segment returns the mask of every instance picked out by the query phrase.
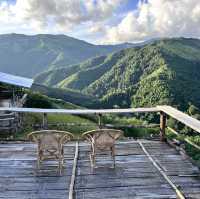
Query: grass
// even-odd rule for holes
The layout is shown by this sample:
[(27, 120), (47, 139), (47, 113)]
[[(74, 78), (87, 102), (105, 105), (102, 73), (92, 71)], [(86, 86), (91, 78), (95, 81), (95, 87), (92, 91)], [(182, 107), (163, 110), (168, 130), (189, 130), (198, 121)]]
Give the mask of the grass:
[(140, 139), (141, 138), (146, 139), (150, 139), (154, 137), (158, 137), (159, 132), (159, 128), (123, 128), (124, 133), (125, 137), (132, 137), (136, 139)]
[[(54, 129), (68, 131), (74, 134), (75, 138), (77, 139), (81, 138), (81, 134), (86, 131), (93, 130), (98, 128), (97, 120), (96, 116), (92, 117), (93, 116), (87, 117), (89, 118), (76, 115), (54, 114), (48, 114), (48, 125), (49, 123), (48, 129)], [(124, 136), (127, 137), (132, 137), (136, 139), (139, 138), (151, 138), (155, 136), (158, 136), (159, 130), (158, 128), (144, 128), (122, 127), (120, 126), (127, 125), (147, 125), (146, 121), (139, 120), (135, 118), (120, 117), (108, 115), (103, 117), (103, 123), (106, 124), (111, 124), (115, 127), (124, 131)], [(27, 134), (33, 131), (41, 129), (42, 126), (43, 116), (42, 114), (30, 113), (26, 113), (23, 118), (24, 118), (24, 122), (23, 129), (15, 134), (14, 139), (15, 140), (26, 140)]]
[(167, 137), (169, 140), (173, 140), (175, 139), (181, 142), (184, 146), (184, 148), (186, 152), (197, 164), (198, 165), (200, 166), (200, 150), (196, 148), (190, 144), (184, 141), (185, 138), (189, 139), (191, 141), (197, 145), (200, 146), (200, 137), (199, 135), (193, 136), (188, 136), (184, 134), (176, 135), (168, 130), (167, 131)]
[(197, 164), (198, 165), (200, 166), (200, 151), (194, 147), (189, 144), (185, 144), (185, 149), (187, 153), (191, 158), (192, 156), (192, 158)]
[[(68, 131), (74, 134), (75, 138), (80, 138), (81, 134), (86, 131), (92, 130), (98, 128), (97, 124), (89, 119), (83, 118), (79, 116), (70, 115), (56, 114), (49, 114), (48, 117), (48, 121), (49, 125), (48, 129), (54, 129)], [(37, 129), (38, 130), (40, 129), (42, 125), (42, 121), (43, 117), (42, 114), (28, 113), (27, 112), (24, 116), (24, 125), (22, 130), (16, 133), (14, 137), (15, 140), (26, 140), (27, 136), (27, 134)], [(72, 124), (74, 125), (66, 125), (67, 123), (70, 124), (74, 123)], [(82, 125), (79, 124), (84, 124)]]
[(111, 124), (115, 126), (116, 124), (116, 127), (120, 125), (121, 126), (126, 126), (128, 125), (135, 126), (137, 127), (120, 127), (120, 129), (124, 131), (124, 136), (127, 137), (132, 137), (136, 139), (143, 138), (144, 138), (148, 139), (153, 137), (158, 136), (159, 132), (159, 128), (153, 128), (143, 127), (145, 128), (139, 127), (136, 126), (148, 126), (148, 122), (144, 120), (138, 119), (135, 117), (121, 117), (110, 115), (108, 115), (103, 118), (103, 119), (105, 123), (107, 123)]

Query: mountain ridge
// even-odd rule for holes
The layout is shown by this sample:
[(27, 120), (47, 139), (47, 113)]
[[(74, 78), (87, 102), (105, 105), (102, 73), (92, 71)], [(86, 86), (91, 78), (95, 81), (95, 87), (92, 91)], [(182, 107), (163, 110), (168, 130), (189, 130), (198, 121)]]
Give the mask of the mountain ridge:
[(97, 45), (91, 44), (82, 40), (77, 39), (64, 35), (39, 34), (37, 35), (29, 35), (17, 34), (13, 33), (11, 34), (4, 34), (0, 35), (0, 58), (1, 62), (0, 67), (0, 71), (17, 75), (28, 77), (33, 77), (38, 74), (47, 70), (58, 68), (75, 64), (79, 63), (90, 58), (98, 56), (103, 55), (123, 49), (131, 46), (135, 46), (135, 44), (131, 44), (107, 45)]
[[(159, 104), (164, 104), (177, 105), (181, 107), (186, 107), (188, 103), (192, 102), (195, 106), (200, 106), (200, 87), (197, 80), (200, 79), (200, 40), (189, 38), (174, 38), (172, 39), (162, 39), (146, 45), (139, 47), (124, 49), (118, 52), (110, 54), (107, 56), (98, 58), (99, 62), (95, 62), (93, 59), (87, 62), (84, 62), (77, 66), (77, 71), (71, 74), (66, 75), (61, 81), (56, 83), (56, 87), (74, 89), (87, 94), (93, 95), (101, 100), (102, 104), (108, 107), (117, 105), (121, 107), (127, 107), (132, 106), (136, 107), (151, 106)], [(81, 67), (82, 64), (86, 67)]]

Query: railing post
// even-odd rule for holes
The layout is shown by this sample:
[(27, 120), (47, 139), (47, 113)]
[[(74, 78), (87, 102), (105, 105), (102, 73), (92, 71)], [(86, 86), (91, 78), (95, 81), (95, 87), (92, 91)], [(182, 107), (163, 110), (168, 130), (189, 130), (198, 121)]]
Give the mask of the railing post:
[(102, 114), (98, 114), (98, 123), (99, 129), (102, 129)]
[(165, 141), (166, 141), (165, 133), (166, 125), (166, 120), (167, 118), (165, 113), (161, 111), (160, 114), (160, 141), (164, 142)]
[(43, 129), (48, 129), (48, 124), (47, 113), (44, 113), (43, 116)]

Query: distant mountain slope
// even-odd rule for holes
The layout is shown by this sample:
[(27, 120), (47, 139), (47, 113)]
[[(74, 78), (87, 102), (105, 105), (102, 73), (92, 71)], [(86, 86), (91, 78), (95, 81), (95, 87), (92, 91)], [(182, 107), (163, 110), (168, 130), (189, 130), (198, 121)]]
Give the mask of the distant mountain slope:
[(106, 56), (102, 56), (100, 57), (96, 57), (88, 60), (80, 64), (70, 66), (63, 68), (51, 70), (47, 71), (37, 75), (35, 78), (35, 82), (46, 85), (47, 86), (54, 86), (62, 81), (63, 81), (64, 84), (64, 79), (83, 69), (83, 70), (86, 69), (93, 67), (94, 65), (101, 64), (106, 58)]
[(83, 94), (79, 92), (71, 90), (72, 89), (70, 89), (50, 88), (50, 87), (38, 85), (34, 84), (31, 89), (31, 91), (40, 93), (49, 97), (52, 98), (64, 100), (66, 102), (71, 103), (77, 106), (77, 105), (83, 107), (91, 108), (98, 107), (101, 105), (99, 100), (95, 97), (87, 94)]
[[(93, 95), (99, 98), (104, 106), (109, 107), (116, 105), (127, 107), (131, 105), (135, 107), (142, 106), (151, 106), (161, 104), (171, 104), (180, 106), (180, 108), (186, 107), (190, 103), (200, 107), (200, 85), (199, 81), (200, 77), (200, 40), (196, 39), (177, 38), (175, 39), (163, 39), (147, 45), (140, 47), (122, 50), (119, 52), (111, 54), (106, 57), (100, 57), (75, 66), (70, 72), (65, 69), (50, 72), (48, 76), (46, 76), (46, 80), (51, 76), (59, 81), (55, 82), (55, 85), (62, 88), (66, 88), (75, 89), (87, 94)], [(63, 70), (67, 73), (60, 78), (60, 73), (65, 74), (61, 71)]]
[(127, 43), (118, 45), (94, 45), (87, 42), (63, 35), (36, 35), (30, 36), (19, 34), (6, 34), (4, 35), (0, 35), (0, 71), (23, 76), (28, 77), (32, 77), (39, 73), (43, 72), (47, 70), (58, 68), (70, 65), (79, 63), (89, 58), (106, 54), (136, 45)]

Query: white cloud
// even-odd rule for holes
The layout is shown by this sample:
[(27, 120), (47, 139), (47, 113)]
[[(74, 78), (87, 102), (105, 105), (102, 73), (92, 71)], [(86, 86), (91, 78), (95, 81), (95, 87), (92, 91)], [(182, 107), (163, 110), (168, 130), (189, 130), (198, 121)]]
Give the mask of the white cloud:
[(147, 39), (154, 37), (174, 37), (178, 36), (193, 37), (200, 37), (200, 0), (149, 0), (147, 1), (140, 1), (136, 10), (128, 13), (126, 15), (118, 25), (107, 28), (106, 34), (102, 41), (102, 42), (106, 43), (131, 42), (139, 41)]
[(99, 19), (106, 19), (112, 16), (113, 13), (118, 6), (122, 3), (126, 2), (126, 0), (97, 0), (95, 4), (94, 1), (95, 0), (88, 0), (83, 2), (87, 11), (88, 15), (89, 18), (95, 21), (99, 21)]
[(127, 0), (17, 0), (15, 4), (9, 4), (4, 1), (0, 1), (0, 33), (16, 32), (32, 34), (39, 33), (61, 33), (80, 36), (83, 39), (96, 41), (98, 43), (110, 43), (131, 42), (135, 42), (157, 37), (174, 37), (178, 36), (193, 37), (200, 37), (200, 0), (140, 0), (136, 9), (126, 13), (119, 13), (115, 10), (123, 4), (127, 2)]
[(90, 26), (88, 30), (89, 33), (92, 34), (105, 33), (106, 29), (106, 25), (105, 27), (104, 23), (98, 22), (100, 23), (90, 24)]
[(13, 26), (15, 29), (17, 25), (19, 29), (23, 24), (27, 24), (27, 29), (30, 28), (37, 30), (49, 31), (49, 27), (53, 28), (57, 30), (57, 32), (62, 31), (66, 32), (70, 31), (74, 27), (86, 23), (98, 23), (103, 21), (107, 19), (112, 16), (115, 10), (121, 3), (127, 0), (17, 0), (16, 4), (9, 4), (5, 2), (0, 3), (0, 23), (4, 25), (0, 30), (6, 29), (5, 24), (11, 28)]

